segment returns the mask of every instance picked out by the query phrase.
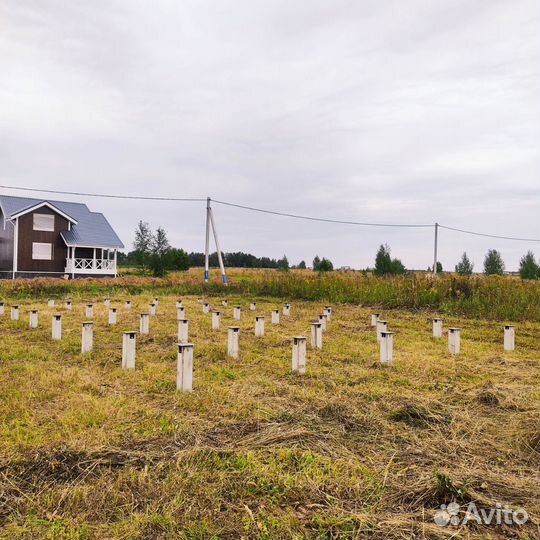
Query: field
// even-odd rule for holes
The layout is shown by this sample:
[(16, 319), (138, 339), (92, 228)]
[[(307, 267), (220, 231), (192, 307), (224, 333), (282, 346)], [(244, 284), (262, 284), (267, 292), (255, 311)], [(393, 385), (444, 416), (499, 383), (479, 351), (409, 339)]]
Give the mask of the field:
[[(512, 538), (531, 539), (540, 537), (540, 450), (539, 395), (540, 323), (536, 314), (503, 321), (516, 324), (516, 352), (502, 352), (502, 322), (495, 315), (480, 317), (447, 302), (435, 310), (428, 306), (379, 309), (395, 333), (393, 366), (381, 366), (375, 333), (370, 325), (371, 307), (326, 293), (326, 302), (289, 290), (286, 296), (283, 283), (300, 277), (264, 275), (259, 284), (238, 271), (227, 294), (228, 308), (220, 306), (224, 293), (216, 284), (205, 290), (190, 276), (161, 281), (134, 278), (112, 286), (108, 281), (45, 284), (41, 281), (6, 283), (2, 290), (7, 313), (0, 317), (0, 500), (0, 539), (195, 539)], [(463, 505), (473, 501), (485, 510), (500, 504), (527, 510), (530, 520), (524, 524), (437, 526), (433, 518), (440, 505), (455, 501)], [(194, 393), (176, 392), (177, 325), (175, 303), (181, 291), (190, 325), (190, 339), (195, 346)], [(309, 325), (331, 299), (333, 311), (321, 352), (308, 348), (306, 375), (291, 372), (291, 337), (309, 334)], [(157, 315), (151, 318), (150, 335), (138, 336), (136, 370), (120, 370), (122, 331), (138, 329), (138, 316), (156, 293), (160, 299)], [(233, 324), (232, 305), (242, 304), (240, 358), (227, 358), (227, 326)], [(81, 330), (86, 302), (95, 302), (93, 352), (80, 354)], [(454, 357), (447, 352), (446, 328), (462, 327), (461, 355)], [(201, 298), (223, 312), (220, 330), (211, 330), (210, 315), (201, 313)], [(53, 343), (50, 338), (51, 314), (63, 314), (64, 338)], [(438, 341), (431, 336), (431, 317), (444, 314), (445, 338)], [(271, 326), (270, 310), (291, 301), (291, 315)], [(266, 335), (257, 339), (253, 334), (254, 314), (266, 315)], [(118, 309), (118, 325), (108, 326), (104, 293)], [(28, 329), (28, 309), (39, 309), (40, 327)], [(20, 304), (21, 321), (10, 321), (9, 305)], [(73, 297), (73, 311), (63, 309), (65, 295)], [(134, 308), (128, 312), (122, 305), (130, 297)], [(257, 312), (247, 311), (250, 301), (257, 301)], [(46, 307), (49, 295), (57, 300), (54, 308)]]

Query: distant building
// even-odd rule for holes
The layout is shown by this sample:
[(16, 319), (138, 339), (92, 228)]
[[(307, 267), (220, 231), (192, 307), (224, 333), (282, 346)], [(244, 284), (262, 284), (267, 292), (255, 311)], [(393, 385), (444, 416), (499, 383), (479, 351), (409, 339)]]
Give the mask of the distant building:
[(117, 250), (125, 247), (103, 214), (90, 211), (86, 204), (0, 195), (0, 276), (5, 278), (66, 275), (70, 277), (87, 276), (115, 276), (117, 272)]

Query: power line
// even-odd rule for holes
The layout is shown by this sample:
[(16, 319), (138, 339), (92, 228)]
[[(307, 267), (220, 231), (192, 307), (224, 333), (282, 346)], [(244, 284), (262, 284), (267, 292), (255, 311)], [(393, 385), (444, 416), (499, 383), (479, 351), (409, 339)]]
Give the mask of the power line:
[[(248, 206), (230, 202), (212, 199), (214, 203), (260, 213), (311, 221), (340, 224), (364, 226), (377, 227), (402, 228), (430, 228), (436, 226), (433, 224), (404, 224), (374, 223), (316, 217), (276, 211)], [(186, 198), (158, 196), (122, 195), (95, 193), (78, 192), (24, 187), (4, 185), (0, 185), (0, 188), (10, 189), (23, 191), (92, 197), (120, 199), (143, 200), (183, 202), (205, 202), (208, 198)], [(478, 236), (513, 241), (540, 242), (540, 239), (505, 236), (466, 230), (443, 225), (438, 226), (442, 228), (453, 231)]]
[(331, 223), (355, 225), (379, 227), (429, 228), (433, 227), (433, 224), (397, 224), (375, 223), (361, 222), (345, 220), (341, 220), (317, 217), (307, 216), (281, 212), (257, 208), (238, 204), (229, 202), (212, 199), (212, 202), (223, 205), (244, 209), (256, 212), (305, 220)]
[(105, 198), (124, 199), (146, 200), (167, 201), (201, 202), (206, 201), (206, 198), (186, 198), (168, 197), (128, 195), (103, 194), (65, 191), (35, 188), (19, 187), (3, 185), (0, 185), (0, 188), (12, 189), (17, 190), (33, 192), (51, 193), (54, 194), (70, 195)]
[(528, 238), (513, 237), (496, 235), (460, 229), (439, 224), (439, 227), (449, 230), (467, 234), (484, 237), (507, 240), (516, 241), (536, 242), (540, 242), (540, 239)]

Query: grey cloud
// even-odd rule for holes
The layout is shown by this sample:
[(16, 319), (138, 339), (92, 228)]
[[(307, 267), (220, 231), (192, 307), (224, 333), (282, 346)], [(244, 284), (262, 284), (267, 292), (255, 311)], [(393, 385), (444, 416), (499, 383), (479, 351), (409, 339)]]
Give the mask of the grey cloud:
[[(0, 38), (0, 174), (2, 183), (99, 192), (212, 197), (289, 212), (372, 222), (432, 223), (437, 220), (457, 227), (510, 235), (539, 237), (540, 93), (540, 5), (533, 0), (460, 2), (336, 1), (161, 1), (150, 4), (120, 0), (104, 3), (23, 1), (3, 4)], [(338, 265), (365, 266), (372, 263), (377, 244), (387, 241), (408, 266), (423, 268), (431, 263), (432, 231), (372, 229), (294, 221), (223, 207), (215, 207), (224, 249), (310, 260), (315, 253), (330, 256)], [(204, 205), (87, 200), (92, 208), (106, 213), (128, 245), (138, 217), (167, 227), (173, 242), (191, 251), (203, 249)], [(441, 261), (451, 267), (466, 248), (478, 265), (489, 247), (501, 248), (510, 268), (515, 268), (522, 252), (539, 246), (481, 239), (445, 232), (441, 234)]]

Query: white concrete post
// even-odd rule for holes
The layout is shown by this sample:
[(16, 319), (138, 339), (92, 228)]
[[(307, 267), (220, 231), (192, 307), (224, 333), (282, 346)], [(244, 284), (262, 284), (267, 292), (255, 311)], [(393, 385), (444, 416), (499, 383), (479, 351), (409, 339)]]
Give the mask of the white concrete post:
[(433, 318), (433, 337), (438, 338), (442, 338), (443, 336), (443, 319), (439, 318)]
[(13, 305), (11, 308), (11, 320), (15, 321), (19, 320), (19, 306), (17, 305)]
[(87, 304), (85, 307), (85, 316), (88, 320), (89, 319), (93, 318), (94, 314), (93, 305), (91, 304)]
[(176, 301), (176, 306), (177, 310), (179, 308), (185, 307), (183, 305), (183, 303), (181, 299), (180, 299)]
[(188, 392), (192, 392), (193, 380), (193, 344), (189, 343), (179, 343), (178, 346), (177, 373), (177, 385), (176, 383), (177, 390)]
[(325, 306), (324, 312), (322, 313), (327, 315), (327, 320), (329, 321), (331, 320), (332, 312), (332, 307), (330, 306)]
[(55, 340), (61, 340), (62, 336), (62, 317), (60, 314), (56, 314), (52, 316), (52, 339)]
[(292, 371), (304, 374), (306, 370), (306, 354), (307, 338), (303, 336), (293, 336), (292, 353)]
[(66, 301), (64, 306), (66, 310), (72, 310), (72, 302), (68, 300), (69, 301)]
[(204, 304), (203, 302), (202, 312), (205, 314), (209, 313), (210, 309), (209, 303), (205, 302)]
[(149, 310), (148, 312), (150, 316), (155, 316), (156, 314), (156, 307), (157, 307), (155, 303), (153, 302), (149, 304)]
[(377, 322), (379, 319), (380, 314), (376, 313), (375, 313), (371, 315), (371, 326), (375, 328), (376, 328), (377, 324)]
[(0, 316), (3, 316), (5, 313), (5, 304), (2, 302), (0, 302)]
[(185, 318), (185, 308), (184, 306), (180, 306), (178, 307), (177, 308), (177, 320), (184, 320)]
[(279, 309), (273, 309), (271, 313), (271, 323), (274, 324), (279, 324), (280, 320), (280, 313)]
[(328, 314), (324, 313), (319, 316), (319, 322), (321, 322), (321, 325), (322, 331), (326, 331), (327, 329)]
[(49, 308), (50, 308), (54, 307), (55, 303), (54, 299), (49, 299), (47, 304)]
[(388, 331), (388, 325), (387, 321), (382, 320), (378, 318), (376, 325), (377, 341), (379, 342), (381, 339), (381, 332), (385, 331), (384, 332)]
[(322, 322), (312, 322), (311, 325), (311, 347), (313, 348), (322, 349)]
[(448, 328), (448, 345), (450, 354), (454, 355), (458, 355), (460, 352), (460, 328)]
[(241, 307), (239, 306), (234, 306), (233, 311), (233, 319), (238, 320), (240, 320), (241, 316)]
[(260, 337), (264, 336), (265, 330), (265, 320), (264, 316), (256, 316), (255, 319), (255, 336)]
[(218, 311), (213, 311), (212, 314), (212, 329), (215, 330), (219, 329), (220, 327), (220, 312)]
[(38, 327), (38, 311), (34, 309), (29, 311), (29, 328), (34, 329)]
[(34, 309), (29, 311), (29, 328), (34, 329), (38, 327), (38, 311)]
[(122, 360), (121, 367), (124, 369), (135, 369), (136, 357), (136, 331), (127, 331), (123, 333), (122, 352)]
[(82, 341), (81, 352), (86, 353), (91, 351), (93, 347), (93, 322), (87, 321), (82, 323)]
[(515, 327), (510, 325), (504, 325), (504, 351), (515, 351)]
[(132, 304), (130, 300), (129, 300), (125, 301), (125, 302), (124, 306), (126, 310), (131, 310)]
[(179, 319), (178, 322), (178, 342), (181, 343), (188, 343), (189, 341), (189, 321), (186, 319)]
[(233, 357), (231, 358), (237, 359), (239, 354), (239, 337), (240, 327), (236, 326), (229, 326), (228, 329), (228, 356)]
[(140, 316), (140, 321), (139, 332), (141, 335), (144, 334), (149, 334), (149, 329), (150, 321), (149, 314), (147, 313), (141, 313)]
[(380, 363), (391, 364), (393, 360), (393, 332), (383, 331), (381, 332), (380, 347)]
[(290, 303), (285, 303), (283, 307), (283, 315), (285, 316), (289, 316), (290, 314), (290, 307), (291, 307)]
[(115, 308), (109, 308), (108, 319), (109, 326), (110, 325), (115, 325), (117, 322), (117, 309)]
[(228, 306), (228, 302), (226, 299), (222, 301), (222, 306), (226, 307)]
[(250, 309), (251, 311), (255, 311), (256, 309), (256, 304), (255, 302), (251, 302), (250, 305)]
[(104, 306), (109, 307), (110, 303), (110, 298), (106, 297), (108, 298), (105, 298), (103, 304), (104, 302)]

